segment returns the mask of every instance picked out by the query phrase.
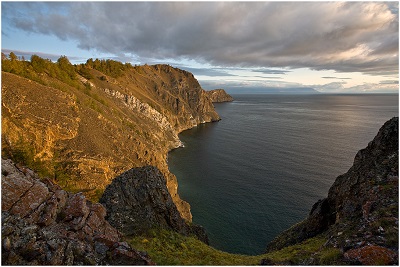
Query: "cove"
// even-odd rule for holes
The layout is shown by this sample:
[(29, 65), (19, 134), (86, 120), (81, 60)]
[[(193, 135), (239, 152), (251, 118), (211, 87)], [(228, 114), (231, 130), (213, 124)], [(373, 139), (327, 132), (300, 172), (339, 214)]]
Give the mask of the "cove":
[(186, 147), (177, 149), (169, 153), (168, 164), (171, 172), (177, 176), (180, 197), (190, 203), (194, 222), (204, 226), (209, 236), (211, 246), (227, 252), (253, 255), (263, 253), (269, 241), (281, 232), (305, 218), (313, 204), (319, 199), (324, 198), (336, 177), (349, 169), (358, 150), (365, 147), (385, 121), (398, 114), (398, 97), (391, 95), (234, 95), (235, 102), (214, 105), (223, 120), (218, 122), (200, 125), (190, 130), (184, 131), (179, 137)]

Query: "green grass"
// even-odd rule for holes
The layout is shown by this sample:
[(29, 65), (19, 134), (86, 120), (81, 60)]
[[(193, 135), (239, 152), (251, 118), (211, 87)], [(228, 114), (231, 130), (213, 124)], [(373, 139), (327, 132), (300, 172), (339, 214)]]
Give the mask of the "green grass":
[(207, 245), (200, 241), (195, 237), (187, 237), (171, 231), (163, 230), (153, 230), (145, 236), (133, 237), (128, 242), (135, 248), (142, 251), (147, 251), (153, 261), (158, 265), (259, 265), (262, 259), (267, 259), (274, 263), (283, 263), (300, 264), (310, 258), (314, 259), (315, 264), (332, 265), (336, 263), (341, 257), (341, 253), (338, 249), (323, 246), (327, 239), (321, 236), (309, 239), (300, 244), (295, 245), (281, 249), (281, 250), (255, 256), (232, 254), (215, 249)]
[(256, 265), (260, 263), (262, 256), (251, 256), (231, 254), (217, 250), (207, 245), (200, 241), (195, 237), (186, 237), (177, 233), (165, 230), (154, 230), (147, 236), (135, 237), (130, 240), (130, 244), (137, 249), (148, 252), (152, 260), (156, 262), (159, 265)]

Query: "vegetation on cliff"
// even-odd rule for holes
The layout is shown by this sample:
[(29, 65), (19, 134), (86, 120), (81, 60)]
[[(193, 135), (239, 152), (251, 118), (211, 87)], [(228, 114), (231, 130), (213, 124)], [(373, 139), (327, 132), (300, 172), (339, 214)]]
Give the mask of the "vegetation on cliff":
[(62, 56), (55, 62), (33, 55), (30, 61), (20, 60), (12, 54), (8, 57), (2, 54), (2, 156), (21, 162), (36, 170), (43, 176), (49, 177), (64, 188), (73, 192), (83, 191), (90, 199), (97, 200), (114, 177), (131, 168), (149, 165), (156, 166), (163, 174), (167, 181), (167, 186), (173, 200), (183, 217), (190, 221), (191, 217), (189, 205), (180, 199), (177, 193), (177, 178), (169, 172), (166, 160), (168, 151), (181, 145), (177, 133), (201, 123), (220, 120), (212, 103), (205, 92), (191, 73), (167, 65), (141, 66), (134, 66), (111, 60), (90, 59), (84, 64), (72, 65), (66, 57)]
[(217, 103), (225, 102), (229, 102), (233, 101), (233, 97), (226, 93), (227, 92), (223, 89), (215, 89), (213, 90), (207, 91), (207, 93), (210, 98), (212, 102)]

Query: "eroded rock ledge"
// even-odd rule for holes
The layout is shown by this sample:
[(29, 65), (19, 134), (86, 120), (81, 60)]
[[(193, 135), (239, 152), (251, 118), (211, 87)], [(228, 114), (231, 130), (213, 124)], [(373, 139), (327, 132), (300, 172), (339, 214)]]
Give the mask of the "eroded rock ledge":
[(101, 204), (89, 202), (82, 193), (74, 194), (66, 192), (49, 180), (39, 180), (36, 174), (29, 169), (17, 166), (10, 160), (2, 160), (2, 265), (144, 265), (153, 264), (148, 256), (130, 247), (127, 243), (122, 241), (122, 235), (105, 220), (106, 210)]

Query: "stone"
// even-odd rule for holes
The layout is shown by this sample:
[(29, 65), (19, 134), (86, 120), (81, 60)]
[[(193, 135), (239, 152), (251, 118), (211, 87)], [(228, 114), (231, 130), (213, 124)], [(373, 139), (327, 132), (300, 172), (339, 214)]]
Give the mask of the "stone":
[[(10, 207), (2, 212), (2, 256), (1, 260), (3, 265), (112, 265), (119, 260), (109, 255), (122, 255), (121, 262), (130, 265), (136, 265), (153, 264), (148, 256), (143, 256), (121, 240), (122, 235), (105, 220), (106, 210), (100, 203), (94, 204), (87, 200), (84, 195), (80, 193), (74, 194), (66, 193), (53, 184), (39, 181), (31, 170), (25, 168), (17, 167), (12, 161), (2, 160), (2, 166), (7, 171), (2, 171), (2, 180), (12, 176), (18, 187), (10, 187), (11, 182), (2, 187), (2, 198), (7, 204), (3, 207)], [(28, 199), (33, 199), (29, 205)], [(24, 187), (24, 183), (30, 185)]]
[(146, 166), (139, 168), (134, 168), (123, 173), (114, 179), (113, 181), (106, 189), (100, 200), (107, 210), (107, 219), (110, 224), (126, 235), (133, 235), (144, 234), (149, 230), (155, 228), (162, 228), (175, 231), (182, 234), (187, 235), (191, 234), (195, 235), (204, 242), (208, 242), (207, 236), (203, 228), (193, 226), (193, 228), (187, 224), (178, 211), (167, 188), (164, 176), (155, 166)]
[(360, 263), (364, 265), (390, 265), (396, 263), (398, 255), (393, 251), (387, 248), (372, 245), (370, 246), (365, 246), (361, 248), (352, 249), (344, 253), (345, 259), (355, 264)]

